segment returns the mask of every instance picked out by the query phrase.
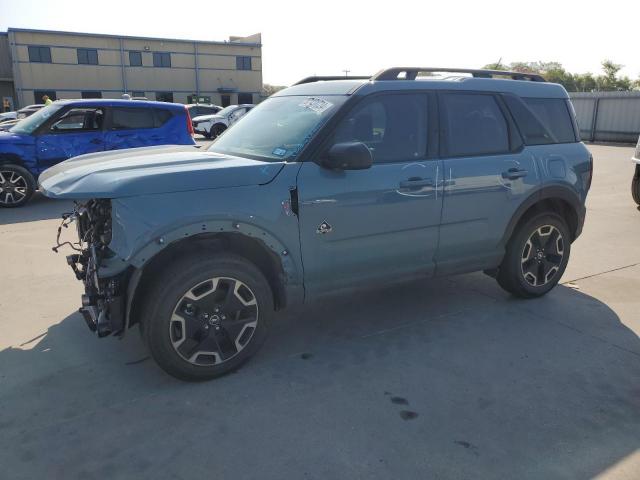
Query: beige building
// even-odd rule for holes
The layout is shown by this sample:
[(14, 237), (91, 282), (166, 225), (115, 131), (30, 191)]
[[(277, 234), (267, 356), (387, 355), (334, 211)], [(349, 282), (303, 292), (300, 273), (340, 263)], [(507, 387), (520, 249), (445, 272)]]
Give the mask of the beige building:
[(119, 98), (123, 93), (155, 100), (185, 103), (212, 103), (224, 106), (239, 103), (254, 103), (259, 101), (262, 84), (261, 34), (245, 37), (232, 37), (227, 41), (194, 41), (50, 31), (9, 28), (7, 33), (0, 33), (0, 96), (4, 98), (13, 90), (12, 104), (17, 107), (40, 102), (44, 93), (53, 99), (72, 98)]

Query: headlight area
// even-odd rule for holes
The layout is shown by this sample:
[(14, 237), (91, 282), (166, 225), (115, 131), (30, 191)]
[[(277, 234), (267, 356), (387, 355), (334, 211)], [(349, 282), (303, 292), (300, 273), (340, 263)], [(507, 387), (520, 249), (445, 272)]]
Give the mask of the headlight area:
[[(109, 247), (112, 237), (111, 201), (104, 199), (93, 199), (83, 203), (76, 203), (74, 211), (63, 215), (63, 220), (58, 230), (56, 246), (52, 249), (57, 252), (62, 246), (68, 246), (77, 252), (66, 257), (67, 262), (73, 271), (77, 279), (83, 282), (85, 291), (82, 297), (82, 305), (79, 310), (91, 330), (97, 332), (100, 337), (121, 332), (124, 326), (126, 282), (129, 275), (128, 270), (108, 278), (100, 278), (99, 269), (115, 256)], [(62, 230), (69, 227), (74, 222), (78, 237), (78, 242), (61, 241)]]

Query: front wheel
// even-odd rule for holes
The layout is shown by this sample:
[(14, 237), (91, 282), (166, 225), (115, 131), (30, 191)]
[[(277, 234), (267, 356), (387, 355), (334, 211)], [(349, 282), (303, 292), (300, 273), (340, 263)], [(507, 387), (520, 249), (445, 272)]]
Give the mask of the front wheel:
[(219, 254), (203, 258), (195, 255), (172, 263), (156, 281), (146, 299), (142, 315), (143, 335), (153, 357), (162, 369), (176, 378), (191, 381), (208, 380), (237, 369), (257, 351), (266, 338), (268, 327), (274, 312), (273, 297), (268, 283), (259, 269), (243, 258), (232, 254)]
[(0, 207), (11, 208), (22, 206), (27, 203), (33, 194), (36, 188), (36, 183), (34, 178), (29, 171), (18, 165), (6, 164), (0, 166)]
[(496, 278), (502, 288), (516, 296), (527, 298), (539, 297), (547, 293), (558, 283), (566, 268), (570, 254), (571, 244), (570, 233), (565, 221), (562, 217), (551, 213), (543, 213), (535, 216), (520, 226), (514, 233), (507, 246), (506, 252)]

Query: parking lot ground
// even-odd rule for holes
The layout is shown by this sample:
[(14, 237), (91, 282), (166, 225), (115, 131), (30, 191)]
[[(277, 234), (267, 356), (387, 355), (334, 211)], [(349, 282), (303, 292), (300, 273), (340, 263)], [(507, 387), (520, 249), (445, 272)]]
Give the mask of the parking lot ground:
[(37, 197), (25, 208), (0, 212), (0, 477), (9, 479), (198, 478), (243, 479), (415, 479), (448, 478), (517, 479), (640, 478), (640, 216), (630, 197), (631, 147), (590, 146), (595, 158), (595, 173), (583, 235), (576, 241), (561, 285), (544, 298), (526, 301), (511, 298), (483, 273), (427, 280), (319, 301), (279, 315), (263, 350), (239, 372), (208, 383), (184, 384), (164, 374), (150, 359), (134, 329), (123, 340), (95, 338), (76, 312), (81, 288), (65, 264), (64, 255), (51, 252), (59, 216), (70, 204)]

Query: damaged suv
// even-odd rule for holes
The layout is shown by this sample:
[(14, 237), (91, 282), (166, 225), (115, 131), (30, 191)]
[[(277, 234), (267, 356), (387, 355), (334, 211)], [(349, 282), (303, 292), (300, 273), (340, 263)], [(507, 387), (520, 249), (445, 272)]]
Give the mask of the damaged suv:
[(40, 176), (40, 187), (47, 197), (77, 199), (76, 210), (64, 216), (63, 225), (75, 222), (79, 239), (67, 261), (85, 287), (81, 311), (89, 327), (100, 335), (122, 335), (136, 323), (156, 362), (170, 374), (185, 380), (210, 379), (239, 367), (263, 344), (275, 311), (321, 295), (404, 278), (419, 278), (484, 270), (513, 295), (526, 298), (542, 296), (557, 284), (568, 262), (572, 242), (580, 235), (585, 215), (584, 205), (592, 175), (592, 158), (580, 140), (566, 90), (535, 75), (507, 72), (421, 68), (392, 68), (369, 78), (310, 77), (262, 102), (211, 145), (207, 152), (187, 147), (168, 147), (130, 150), (86, 156), (54, 166)]

